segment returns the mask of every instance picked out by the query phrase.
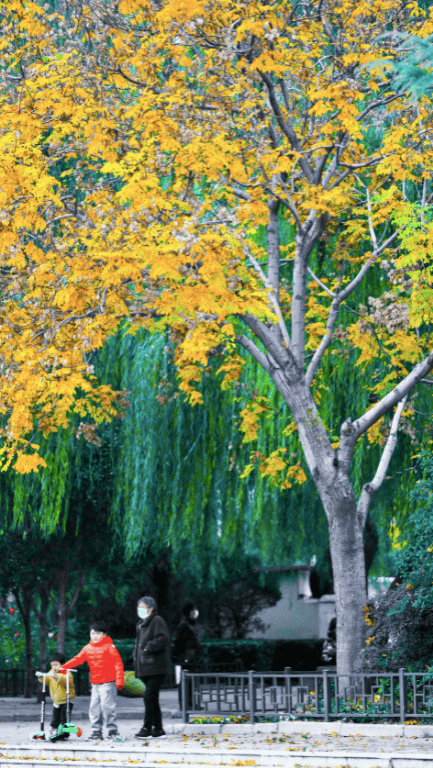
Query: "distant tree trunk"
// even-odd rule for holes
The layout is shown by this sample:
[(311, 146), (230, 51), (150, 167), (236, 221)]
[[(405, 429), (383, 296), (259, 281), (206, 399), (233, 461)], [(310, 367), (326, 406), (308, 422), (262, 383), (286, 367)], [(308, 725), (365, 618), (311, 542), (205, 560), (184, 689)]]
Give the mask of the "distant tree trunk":
[(72, 571), (70, 564), (66, 560), (63, 569), (55, 570), (54, 583), (57, 588), (58, 600), (56, 601), (51, 594), (50, 598), (55, 605), (57, 610), (57, 624), (58, 628), (57, 637), (58, 640), (57, 647), (58, 652), (65, 654), (65, 643), (68, 617), (77, 600), (86, 580), (86, 572), (79, 570), (77, 574), (77, 583), (76, 588), (72, 597), (68, 604), (66, 604), (66, 597), (68, 581)]
[(30, 585), (26, 585), (20, 588), (14, 588), (12, 591), (23, 620), (25, 635), (25, 671), (24, 698), (31, 698), (33, 689), (32, 645), (31, 624), (30, 620), (33, 597), (32, 589)]
[(67, 564), (65, 570), (57, 570), (56, 572), (55, 581), (57, 589), (58, 599), (56, 604), (57, 610), (57, 648), (58, 652), (65, 653), (65, 643), (67, 623), (66, 604), (66, 590), (70, 572)]
[(39, 662), (38, 667), (40, 671), (46, 671), (47, 667), (47, 615), (51, 589), (53, 584), (53, 580), (44, 581), (39, 584), (37, 590), (40, 597), (40, 607), (38, 610), (34, 597), (32, 599), (32, 607), (39, 623)]

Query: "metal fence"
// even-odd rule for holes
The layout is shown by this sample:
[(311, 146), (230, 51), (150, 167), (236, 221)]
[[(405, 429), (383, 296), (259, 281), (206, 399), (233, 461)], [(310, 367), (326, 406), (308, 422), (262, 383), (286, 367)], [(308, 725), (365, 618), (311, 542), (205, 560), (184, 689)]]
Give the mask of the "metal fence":
[[(4, 669), (0, 670), (0, 697), (13, 696), (17, 697), (24, 695), (25, 674), (25, 670), (21, 668), (14, 668), (10, 669)], [(78, 669), (74, 676), (75, 691), (78, 696), (85, 695), (90, 695), (90, 683), (88, 670), (84, 669)], [(33, 671), (31, 680), (32, 686), (32, 693), (36, 694), (42, 689)]]
[(433, 679), (425, 673), (409, 673), (403, 668), (396, 673), (342, 676), (329, 671), (292, 673), (289, 667), (282, 672), (263, 673), (203, 674), (182, 672), (182, 715), (184, 723), (194, 718), (203, 718), (241, 716), (248, 718), (250, 723), (266, 719), (291, 719), (304, 718), (328, 721), (345, 719), (370, 721), (385, 720), (389, 722), (428, 719), (433, 717)]
[[(25, 670), (22, 668), (6, 668), (0, 670), (0, 697), (8, 697), (6, 696), (18, 697), (24, 695), (25, 675)], [(78, 668), (74, 675), (74, 680), (75, 692), (77, 696), (89, 696), (91, 693), (90, 677), (88, 668)], [(202, 674), (217, 673), (227, 673), (240, 671), (241, 663), (238, 661), (230, 663), (221, 663), (209, 665), (200, 670)], [(175, 680), (174, 669), (172, 668), (170, 674), (167, 675), (164, 681), (163, 688), (168, 689), (175, 687)], [(40, 693), (41, 687), (33, 671), (31, 679), (32, 691), (34, 695)]]

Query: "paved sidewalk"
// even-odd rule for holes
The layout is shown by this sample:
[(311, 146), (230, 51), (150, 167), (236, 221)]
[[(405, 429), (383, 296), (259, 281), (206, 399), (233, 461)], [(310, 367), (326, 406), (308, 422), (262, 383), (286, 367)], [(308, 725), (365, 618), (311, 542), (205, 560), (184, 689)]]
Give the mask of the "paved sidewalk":
[[(336, 725), (340, 732), (334, 731), (326, 732), (327, 723), (300, 723), (258, 724), (251, 726), (224, 725), (211, 727), (204, 725), (184, 725), (180, 720), (164, 719), (164, 725), (167, 735), (165, 739), (138, 740), (133, 737), (141, 725), (137, 720), (119, 720), (119, 729), (125, 746), (150, 745), (164, 750), (165, 745), (182, 749), (187, 754), (191, 748), (200, 748), (204, 755), (216, 747), (232, 750), (234, 760), (237, 751), (271, 751), (303, 753), (383, 753), (430, 753), (433, 766), (433, 727), (365, 725)], [(32, 733), (38, 730), (38, 716), (33, 723), (0, 722), (0, 748), (6, 745), (31, 744)], [(88, 722), (82, 722), (83, 737), (70, 736), (67, 746), (82, 745), (90, 734), (90, 728)], [(431, 736), (422, 734), (423, 730), (431, 732)], [(109, 744), (104, 740), (101, 744)]]
[[(208, 764), (222, 761), (230, 765), (254, 765), (258, 768), (265, 765), (296, 766), (309, 766), (317, 768), (345, 765), (351, 768), (368, 768), (388, 766), (394, 768), (424, 765), (433, 768), (433, 726), (308, 722), (302, 721), (274, 723), (231, 725), (183, 724), (179, 718), (177, 689), (161, 691), (161, 705), (167, 738), (163, 739), (137, 740), (134, 736), (141, 726), (144, 710), (142, 700), (118, 696), (117, 704), (120, 733), (123, 741), (116, 746), (104, 740), (95, 745), (85, 741), (90, 734), (88, 719), (89, 697), (76, 697), (74, 704), (74, 719), (83, 729), (83, 737), (71, 736), (68, 742), (59, 746), (60, 750), (66, 749), (91, 750), (95, 760), (104, 760), (101, 750), (114, 750), (111, 759), (124, 762), (130, 748), (138, 758), (149, 748), (163, 759), (153, 761), (167, 763), (166, 768), (183, 762)], [(32, 735), (39, 727), (40, 706), (35, 698), (28, 700), (21, 698), (0, 698), (0, 768), (17, 768), (8, 758), (5, 763), (3, 755), (8, 755), (20, 745), (28, 749), (31, 744), (45, 749), (46, 742), (32, 741)], [(47, 699), (46, 726), (48, 731), (52, 702)], [(86, 759), (83, 751), (83, 756), (72, 759), (82, 761)]]

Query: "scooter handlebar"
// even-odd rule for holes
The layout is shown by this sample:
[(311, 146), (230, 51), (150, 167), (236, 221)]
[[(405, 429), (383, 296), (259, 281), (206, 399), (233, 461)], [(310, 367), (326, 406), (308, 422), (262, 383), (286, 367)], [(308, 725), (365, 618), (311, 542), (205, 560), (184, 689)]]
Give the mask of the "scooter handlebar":
[[(43, 677), (50, 676), (52, 672), (44, 672), (36, 671), (35, 676), (39, 677)], [(79, 670), (75, 669), (65, 669), (61, 668), (57, 671), (64, 674), (69, 671), (73, 672), (77, 672)]]

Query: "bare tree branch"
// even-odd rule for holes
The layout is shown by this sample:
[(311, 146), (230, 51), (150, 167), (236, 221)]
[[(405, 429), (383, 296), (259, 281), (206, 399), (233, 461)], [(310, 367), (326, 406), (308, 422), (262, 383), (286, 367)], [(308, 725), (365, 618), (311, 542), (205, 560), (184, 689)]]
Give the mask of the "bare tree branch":
[(253, 341), (243, 334), (236, 334), (235, 338), (236, 338), (237, 343), (241, 345), (245, 350), (249, 352), (252, 356), (263, 368), (265, 370), (269, 373), (270, 367), (268, 361), (265, 354), (261, 351)]
[(320, 287), (332, 298), (337, 298), (337, 293), (333, 292), (315, 275), (312, 270), (308, 266), (307, 271), (319, 287)]
[(332, 335), (338, 314), (340, 303), (339, 296), (336, 296), (332, 303), (328, 318), (325, 335), (324, 335), (318, 348), (315, 353), (306, 373), (306, 383), (308, 387), (310, 387), (322, 357), (324, 353), (329, 346), (332, 340)]
[[(301, 154), (301, 149), (298, 138), (291, 124), (289, 124), (283, 117), (278, 102), (275, 91), (275, 88), (270, 75), (266, 73), (259, 71), (259, 73), (263, 80), (267, 88), (270, 104), (279, 125), (281, 129), (290, 142), (293, 149)], [(306, 158), (301, 156), (299, 159), (299, 164), (306, 177), (311, 183), (313, 180), (313, 172), (311, 167)]]
[(87, 575), (86, 571), (79, 570), (77, 578), (77, 583), (76, 588), (73, 595), (71, 599), (65, 608), (66, 615), (68, 615), (74, 606), (76, 602), (85, 583)]
[(340, 435), (339, 461), (351, 458), (354, 446), (359, 437), (381, 418), (388, 410), (394, 406), (410, 393), (415, 386), (433, 369), (433, 350), (421, 363), (417, 364), (411, 372), (399, 382), (397, 386), (362, 416), (352, 423), (350, 418), (342, 424)]
[(286, 349), (290, 349), (290, 339), (288, 333), (281, 311), (276, 293), (276, 291), (245, 243), (242, 244), (245, 254), (252, 264), (254, 269), (268, 290), (268, 297), (273, 310), (278, 319), (278, 325), (280, 329), (284, 345)]
[(272, 201), (268, 204), (269, 214), (269, 220), (266, 227), (267, 233), (268, 266), (267, 273), (268, 280), (275, 292), (274, 295), (279, 305), (279, 275), (280, 269), (279, 264), (280, 258), (280, 250), (278, 226), (278, 218), (279, 202)]
[(393, 454), (397, 444), (397, 432), (403, 410), (407, 401), (407, 394), (398, 404), (393, 417), (390, 433), (387, 440), (373, 480), (364, 485), (357, 506), (358, 513), (361, 517), (363, 523), (365, 522), (371, 502), (374, 496), (380, 488), (384, 480)]

